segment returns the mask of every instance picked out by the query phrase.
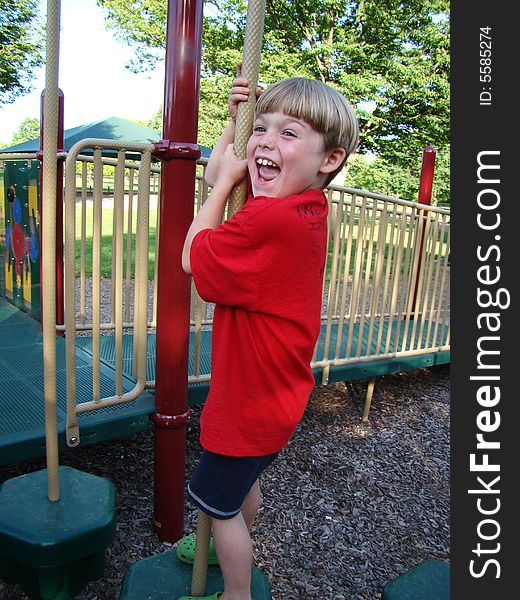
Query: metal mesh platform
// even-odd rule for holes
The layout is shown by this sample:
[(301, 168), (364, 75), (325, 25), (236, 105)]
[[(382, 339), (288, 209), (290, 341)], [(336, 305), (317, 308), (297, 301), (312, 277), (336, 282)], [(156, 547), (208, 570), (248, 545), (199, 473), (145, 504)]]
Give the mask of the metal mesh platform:
[[(6, 301), (0, 300), (0, 386), (2, 390), (0, 397), (0, 466), (43, 454), (45, 446), (44, 431), (43, 368), (42, 335), (39, 323)], [(82, 434), (82, 443), (90, 443), (141, 431), (148, 426), (148, 415), (154, 410), (154, 397), (146, 392), (133, 402), (80, 415), (79, 422)], [(66, 448), (64, 431), (66, 419), (65, 364), (65, 339), (57, 335), (56, 339), (57, 359), (57, 387), (58, 427), (60, 448)], [(92, 398), (92, 368), (90, 354), (78, 347), (76, 353), (78, 402), (84, 402)], [(114, 395), (114, 370), (106, 365), (101, 366), (101, 395)], [(132, 379), (125, 375), (123, 379), (123, 390), (128, 391), (135, 387)]]
[[(42, 454), (44, 450), (44, 423), (42, 337), (39, 323), (7, 302), (0, 299), (0, 384), (2, 391), (0, 402), (0, 466)], [(149, 414), (154, 411), (154, 399), (152, 394), (145, 392), (135, 401), (114, 407), (106, 408), (79, 416), (82, 443), (91, 443), (140, 431), (147, 427)], [(331, 366), (326, 378), (328, 382), (362, 379), (450, 362), (450, 351), (433, 352), (423, 354), (361, 360)], [(76, 357), (78, 402), (90, 401), (92, 396), (92, 337), (77, 337)], [(115, 392), (115, 336), (105, 335), (100, 337), (101, 375), (101, 397), (112, 396)], [(57, 385), (58, 427), (60, 435), (60, 447), (66, 447), (64, 434), (66, 401), (65, 390), (65, 339), (57, 335)], [(360, 339), (359, 354), (363, 357), (375, 348), (379, 327), (383, 328), (382, 336), (386, 336), (389, 323), (382, 321), (374, 324), (370, 335), (368, 323), (354, 328), (350, 348), (357, 348)], [(123, 335), (123, 391), (133, 389), (133, 335)], [(211, 365), (211, 330), (201, 331), (200, 374), (209, 374)], [(188, 402), (192, 405), (204, 402), (209, 389), (209, 382), (189, 385)], [(147, 381), (155, 380), (155, 334), (149, 333), (147, 341)], [(408, 339), (409, 348), (417, 347), (421, 336), (423, 345), (427, 331), (432, 331), (427, 322)], [(332, 324), (326, 358), (332, 359), (336, 350), (339, 326)], [(393, 326), (400, 328), (399, 334), (392, 336), (393, 340), (388, 349), (388, 353), (395, 353), (404, 335), (404, 322)], [(317, 359), (322, 360), (326, 341), (326, 329), (324, 324), (318, 343)], [(194, 339), (190, 333), (189, 374), (194, 371)], [(340, 341), (340, 355), (344, 354), (348, 341), (343, 335)], [(314, 370), (316, 382), (322, 383), (322, 368)], [(441, 346), (446, 340), (436, 340)], [(370, 337), (372, 348), (367, 348)]]

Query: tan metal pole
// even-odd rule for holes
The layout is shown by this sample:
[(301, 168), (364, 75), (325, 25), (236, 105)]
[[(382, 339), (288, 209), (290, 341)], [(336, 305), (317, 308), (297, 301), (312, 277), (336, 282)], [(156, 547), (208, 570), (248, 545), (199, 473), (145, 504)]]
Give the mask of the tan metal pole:
[(59, 481), (56, 385), (56, 278), (55, 266), (56, 250), (55, 244), (56, 232), (57, 141), (58, 129), (58, 72), (59, 50), (60, 0), (47, 0), (46, 62), (43, 161), (42, 210), (42, 295), (45, 300), (42, 313), (43, 329), (44, 392), (46, 449), (48, 480), (48, 499), (56, 502), (60, 497)]
[[(248, 79), (251, 92), (247, 102), (242, 102), (238, 105), (234, 143), (236, 155), (245, 160), (247, 143), (252, 131), (256, 101), (256, 96), (255, 92), (259, 74), (265, 12), (265, 0), (250, 0), (248, 4), (247, 20), (244, 43), (242, 66), (242, 75)], [(240, 209), (245, 201), (247, 192), (247, 180), (245, 179), (235, 187), (229, 199), (228, 216), (232, 216), (236, 211)]]
[[(242, 74), (249, 80), (249, 86), (252, 91), (247, 102), (241, 103), (238, 108), (234, 143), (237, 156), (241, 158), (246, 158), (246, 146), (252, 131), (256, 98), (255, 92), (259, 74), (265, 12), (265, 0), (249, 0), (248, 7), (242, 65)], [(192, 577), (192, 596), (203, 595), (205, 591), (205, 587), (211, 525), (209, 516), (199, 509), (198, 516), (197, 538)], [(228, 217), (232, 215), (241, 208), (246, 199), (247, 183), (245, 179), (232, 190), (228, 206)]]

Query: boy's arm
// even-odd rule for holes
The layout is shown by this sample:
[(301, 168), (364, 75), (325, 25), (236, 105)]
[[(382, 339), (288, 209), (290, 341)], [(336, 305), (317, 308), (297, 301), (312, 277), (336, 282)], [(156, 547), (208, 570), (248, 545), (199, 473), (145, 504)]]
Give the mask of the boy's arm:
[(190, 254), (192, 242), (197, 233), (205, 229), (214, 229), (221, 223), (226, 203), (229, 196), (234, 186), (244, 178), (247, 167), (247, 161), (239, 159), (235, 154), (232, 143), (228, 145), (222, 155), (217, 179), (210, 194), (197, 214), (188, 231), (184, 245), (182, 255), (182, 265), (183, 269), (187, 274), (191, 274), (191, 269)]

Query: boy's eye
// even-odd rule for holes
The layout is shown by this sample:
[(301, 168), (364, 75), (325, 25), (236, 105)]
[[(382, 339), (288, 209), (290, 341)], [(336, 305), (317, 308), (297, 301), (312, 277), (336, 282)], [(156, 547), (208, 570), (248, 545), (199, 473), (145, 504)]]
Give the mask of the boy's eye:
[(282, 133), (282, 135), (290, 137), (296, 137), (296, 135), (294, 131), (290, 130), (284, 130)]
[(258, 125), (254, 127), (254, 132), (265, 132), (265, 128), (263, 126), (259, 125)]

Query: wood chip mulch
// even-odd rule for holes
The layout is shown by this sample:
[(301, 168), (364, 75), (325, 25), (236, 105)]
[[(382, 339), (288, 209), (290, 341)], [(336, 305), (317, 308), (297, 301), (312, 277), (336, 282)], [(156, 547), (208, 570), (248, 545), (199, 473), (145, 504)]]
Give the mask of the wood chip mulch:
[[(450, 387), (448, 366), (439, 366), (379, 378), (376, 383), (369, 422), (361, 423), (366, 382), (338, 383), (315, 388), (305, 415), (289, 445), (262, 478), (263, 505), (253, 528), (256, 564), (269, 578), (273, 600), (378, 600), (386, 582), (426, 559), (449, 560), (449, 437)], [(149, 430), (126, 438), (65, 451), (61, 456), (61, 463), (108, 478), (116, 484), (118, 521), (115, 539), (107, 551), (105, 577), (89, 584), (77, 600), (117, 600), (125, 570), (134, 561), (172, 549), (172, 544), (159, 542), (152, 531), (153, 507), (153, 432)], [(200, 408), (196, 408), (188, 427), (186, 477), (189, 478), (199, 456), (198, 431)], [(2, 468), (0, 481), (44, 467), (44, 460), (37, 459)], [(20, 587), (0, 583), (0, 600), (25, 599)], [(185, 517), (187, 532), (195, 528), (196, 512), (187, 504)]]

